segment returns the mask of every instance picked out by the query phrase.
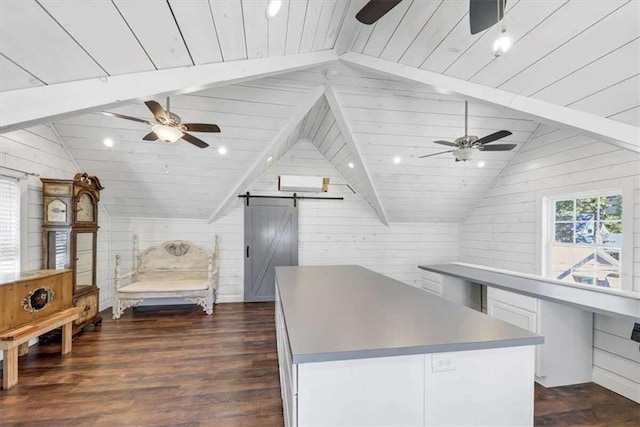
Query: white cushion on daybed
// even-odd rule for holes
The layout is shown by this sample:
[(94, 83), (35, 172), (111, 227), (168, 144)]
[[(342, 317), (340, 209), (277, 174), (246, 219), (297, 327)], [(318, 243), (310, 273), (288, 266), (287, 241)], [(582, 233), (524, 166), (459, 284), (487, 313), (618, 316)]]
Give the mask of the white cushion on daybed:
[(174, 280), (169, 282), (147, 281), (139, 281), (130, 285), (124, 286), (118, 289), (118, 292), (124, 293), (131, 292), (155, 292), (178, 291), (206, 290), (208, 284), (207, 279), (183, 279), (179, 280)]

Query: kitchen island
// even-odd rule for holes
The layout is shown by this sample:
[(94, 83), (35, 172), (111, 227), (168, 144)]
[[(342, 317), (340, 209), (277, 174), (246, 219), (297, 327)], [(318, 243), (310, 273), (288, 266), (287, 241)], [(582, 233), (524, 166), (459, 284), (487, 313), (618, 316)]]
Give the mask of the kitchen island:
[(435, 425), (533, 425), (534, 347), (544, 341), (542, 337), (468, 308), (445, 300), (359, 266), (308, 266), (304, 267), (276, 267), (276, 328), (285, 424), (289, 426), (368, 425), (418, 426)]

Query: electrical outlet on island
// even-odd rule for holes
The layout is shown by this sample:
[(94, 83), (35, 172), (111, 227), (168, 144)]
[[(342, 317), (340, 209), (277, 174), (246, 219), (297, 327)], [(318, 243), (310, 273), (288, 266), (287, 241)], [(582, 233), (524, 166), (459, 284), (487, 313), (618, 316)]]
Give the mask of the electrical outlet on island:
[(432, 372), (452, 371), (456, 370), (456, 362), (455, 355), (451, 354), (433, 354), (432, 357)]

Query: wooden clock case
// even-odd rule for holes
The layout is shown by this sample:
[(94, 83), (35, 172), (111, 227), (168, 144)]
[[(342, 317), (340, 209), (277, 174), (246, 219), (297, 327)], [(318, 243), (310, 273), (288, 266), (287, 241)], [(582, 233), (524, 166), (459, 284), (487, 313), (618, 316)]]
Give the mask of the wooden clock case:
[(99, 314), (99, 289), (96, 283), (96, 265), (98, 218), (98, 203), (102, 187), (97, 177), (83, 173), (77, 173), (72, 180), (40, 178), (43, 184), (43, 238), (42, 243), (43, 269), (73, 269), (73, 306), (84, 307), (79, 318), (74, 322), (73, 333), (77, 333), (90, 324), (96, 325), (102, 320)]

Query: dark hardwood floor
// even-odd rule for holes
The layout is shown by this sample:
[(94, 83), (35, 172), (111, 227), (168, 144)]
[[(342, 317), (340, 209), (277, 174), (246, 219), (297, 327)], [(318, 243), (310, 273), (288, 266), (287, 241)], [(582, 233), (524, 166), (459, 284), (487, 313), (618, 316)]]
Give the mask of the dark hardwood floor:
[[(283, 426), (282, 406), (280, 397), (274, 323), (274, 308), (272, 303), (218, 304), (212, 316), (207, 316), (197, 307), (132, 313), (130, 309), (118, 322), (110, 319), (110, 310), (103, 313), (104, 322), (93, 331), (83, 333), (74, 340), (72, 353), (63, 357), (59, 355), (60, 344), (37, 345), (31, 348), (28, 355), (19, 359), (19, 383), (12, 389), (0, 391), (0, 425), (100, 425), (245, 426)], [(640, 405), (594, 384), (550, 389), (536, 386), (536, 425), (568, 426), (572, 425), (640, 426)]]

